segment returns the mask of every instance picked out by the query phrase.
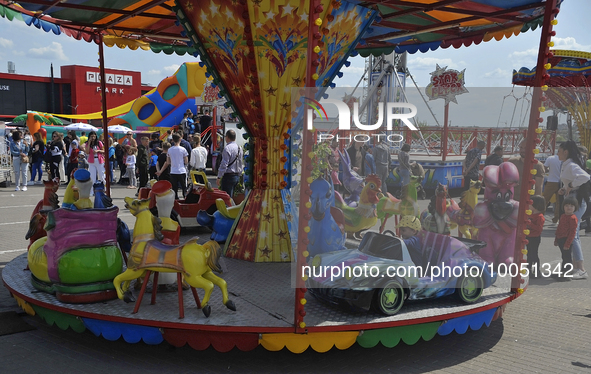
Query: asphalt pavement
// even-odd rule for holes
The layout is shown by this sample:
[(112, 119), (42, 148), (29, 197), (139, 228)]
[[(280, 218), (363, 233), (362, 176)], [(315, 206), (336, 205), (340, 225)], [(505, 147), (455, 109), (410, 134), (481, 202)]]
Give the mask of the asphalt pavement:
[[(462, 335), (455, 333), (445, 336), (436, 335), (430, 342), (420, 341), (411, 347), (401, 343), (393, 348), (377, 347), (365, 349), (355, 345), (345, 351), (334, 350), (321, 354), (310, 349), (302, 354), (293, 354), (288, 351), (270, 352), (260, 347), (251, 352), (242, 352), (236, 349), (228, 353), (219, 353), (211, 348), (205, 351), (196, 351), (189, 347), (176, 348), (164, 343), (157, 346), (150, 346), (143, 343), (129, 344), (120, 339), (114, 342), (95, 336), (90, 332), (78, 333), (48, 325), (38, 317), (31, 317), (23, 313), (4, 287), (0, 287), (0, 312), (17, 311), (25, 322), (33, 326), (36, 330), (0, 336), (0, 373), (158, 373), (202, 373), (239, 372), (266, 373), (353, 372), (382, 373), (387, 372), (410, 373), (591, 373), (591, 279), (557, 282), (550, 278), (533, 279), (526, 292), (507, 306), (503, 317), (476, 331), (469, 331)], [(12, 259), (25, 253), (28, 242), (23, 238), (28, 228), (31, 211), (42, 196), (42, 186), (32, 186), (25, 192), (15, 192), (13, 188), (0, 188), (0, 270)], [(554, 226), (548, 214), (540, 251), (541, 262), (555, 265), (560, 259), (559, 251), (553, 244)], [(132, 191), (116, 185), (111, 192), (116, 206), (123, 207), (123, 199)], [(581, 240), (589, 271), (591, 269), (591, 236), (582, 235)], [(184, 233), (182, 240), (195, 235), (207, 235), (208, 229), (198, 228)], [(119, 216), (129, 225), (133, 225), (134, 219), (129, 212), (122, 208)], [(421, 208), (426, 208), (426, 201), (420, 201)], [(63, 187), (58, 194), (63, 196)]]

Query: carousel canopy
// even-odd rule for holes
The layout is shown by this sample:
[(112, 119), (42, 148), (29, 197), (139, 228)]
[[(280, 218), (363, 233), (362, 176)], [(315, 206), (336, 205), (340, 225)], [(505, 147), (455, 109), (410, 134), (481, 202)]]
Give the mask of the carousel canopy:
[[(551, 87), (591, 87), (591, 53), (579, 51), (561, 50), (553, 50), (548, 62), (552, 67), (546, 70), (550, 77), (547, 85)], [(533, 86), (536, 68), (521, 67), (518, 71), (513, 70), (513, 78), (512, 80), (514, 85), (529, 86)]]
[[(379, 13), (356, 47), (362, 56), (386, 54), (393, 52), (424, 52), (441, 48), (468, 46), (494, 39), (498, 40), (530, 30), (535, 30), (542, 23), (544, 0), (367, 0), (334, 0), (337, 5), (349, 3), (372, 9)], [(10, 20), (20, 20), (45, 31), (59, 34), (64, 33), (79, 40), (98, 42), (98, 33), (102, 34), (105, 45), (135, 49), (140, 48), (169, 54), (176, 53), (180, 55), (196, 52), (177, 20), (177, 16), (172, 8), (176, 2), (172, 0), (114, 0), (99, 2), (92, 0), (32, 0), (14, 1), (0, 0), (0, 15)], [(182, 3), (202, 7), (207, 0), (190, 0)], [(272, 0), (259, 0), (265, 2)]]

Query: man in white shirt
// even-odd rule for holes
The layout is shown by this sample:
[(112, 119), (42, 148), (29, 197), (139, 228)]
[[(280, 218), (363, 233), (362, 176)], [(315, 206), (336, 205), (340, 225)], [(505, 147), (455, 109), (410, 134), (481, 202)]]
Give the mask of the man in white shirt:
[[(195, 145), (191, 152), (190, 162), (190, 166), (192, 170), (205, 171), (208, 153), (206, 148), (201, 145), (201, 139), (200, 135), (194, 135), (193, 138)], [(206, 182), (201, 180), (201, 184)], [(198, 179), (202, 179), (200, 176)]]
[(556, 195), (556, 201), (554, 211), (554, 217), (552, 220), (553, 223), (557, 223), (559, 219), (560, 215), (560, 210), (559, 197), (557, 193), (560, 188), (560, 179), (561, 165), (562, 163), (559, 159), (557, 155), (552, 155), (546, 159), (544, 164), (547, 175), (547, 180), (543, 191), (543, 195), (548, 205), (552, 197), (552, 196)]
[(165, 163), (156, 174), (160, 177), (161, 172), (166, 169), (169, 165), (171, 166), (170, 173), (170, 179), (175, 195), (175, 199), (178, 199), (178, 185), (181, 185), (183, 196), (185, 199), (187, 171), (186, 166), (188, 163), (188, 154), (186, 150), (180, 146), (181, 136), (175, 132), (172, 137), (174, 144), (168, 151), (167, 155), (167, 159)]

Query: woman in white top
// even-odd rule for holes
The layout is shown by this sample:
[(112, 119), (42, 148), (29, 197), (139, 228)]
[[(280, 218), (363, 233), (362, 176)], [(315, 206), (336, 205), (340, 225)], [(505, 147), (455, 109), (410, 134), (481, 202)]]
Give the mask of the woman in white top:
[(190, 162), (190, 166), (192, 170), (199, 170), (204, 171), (206, 167), (208, 152), (206, 148), (201, 145), (201, 139), (200, 135), (194, 135), (193, 137), (194, 143), (194, 147), (191, 152)]
[(95, 131), (91, 131), (88, 136), (88, 140), (84, 144), (85, 149), (84, 150), (88, 157), (89, 166), (89, 170), (93, 184), (97, 181), (104, 181), (104, 172), (105, 152), (103, 144), (100, 140), (99, 142), (97, 135)]
[(579, 209), (574, 213), (578, 221), (578, 225), (576, 235), (571, 247), (574, 268), (573, 279), (587, 279), (588, 275), (584, 268), (583, 257), (579, 235), (580, 224), (582, 216), (586, 210), (587, 202), (583, 199), (577, 198), (577, 190), (584, 184), (590, 180), (590, 175), (582, 168), (580, 153), (575, 142), (570, 140), (560, 144), (557, 155), (562, 163), (560, 178), (562, 186), (558, 193), (563, 196), (576, 198), (580, 204)]

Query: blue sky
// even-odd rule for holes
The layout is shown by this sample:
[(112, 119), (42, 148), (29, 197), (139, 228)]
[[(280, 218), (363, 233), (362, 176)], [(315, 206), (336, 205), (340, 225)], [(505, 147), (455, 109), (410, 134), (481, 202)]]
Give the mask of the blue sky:
[[(435, 64), (459, 70), (466, 69), (466, 87), (508, 87), (505, 96), (511, 92), (511, 71), (526, 66), (530, 68), (535, 65), (540, 35), (540, 29), (499, 41), (492, 41), (458, 49), (440, 49), (432, 52), (409, 55), (408, 67), (420, 87), (425, 87), (429, 82), (430, 74), (435, 68)], [(17, 73), (22, 74), (48, 76), (51, 62), (55, 71), (59, 77), (59, 65), (75, 65), (98, 66), (98, 48), (96, 44), (79, 41), (64, 35), (57, 36), (29, 26), (20, 21), (9, 21), (0, 17), (0, 72), (7, 72), (7, 61), (15, 61)], [(156, 85), (164, 78), (174, 73), (181, 63), (196, 60), (191, 56), (156, 54), (150, 51), (122, 49), (105, 47), (105, 63), (108, 68), (138, 71), (142, 72), (142, 82)], [(556, 48), (578, 50), (591, 52), (591, 28), (587, 25), (591, 7), (591, 0), (564, 0), (555, 30), (557, 35), (553, 38)], [(364, 58), (357, 57), (352, 59), (351, 67), (343, 69), (344, 76), (335, 80), (336, 85), (343, 87), (356, 85), (364, 69)], [(436, 113), (442, 112), (443, 102), (433, 102)], [(462, 101), (461, 95), (457, 100), (461, 107)], [(406, 87), (411, 87), (413, 83), (409, 80)]]

